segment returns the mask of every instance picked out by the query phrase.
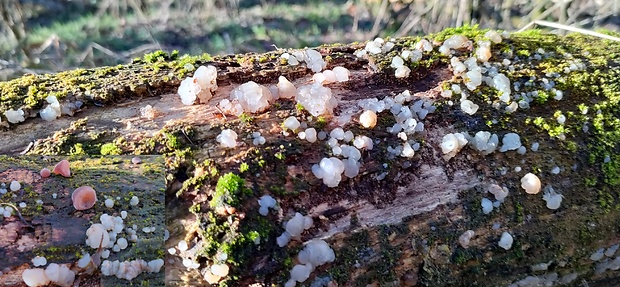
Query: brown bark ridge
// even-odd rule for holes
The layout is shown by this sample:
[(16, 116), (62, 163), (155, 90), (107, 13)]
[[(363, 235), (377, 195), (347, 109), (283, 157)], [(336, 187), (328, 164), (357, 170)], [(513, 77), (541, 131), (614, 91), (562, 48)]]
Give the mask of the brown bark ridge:
[[(284, 51), (198, 59), (183, 64), (169, 56), (119, 67), (116, 74), (133, 87), (148, 74), (146, 94), (119, 92), (103, 106), (89, 103), (73, 117), (62, 117), (48, 124), (31, 118), (0, 133), (4, 151), (20, 151), (30, 143), (27, 153), (101, 153), (105, 144), (113, 144), (123, 153), (160, 153), (168, 156), (166, 225), (171, 234), (165, 248), (175, 247), (181, 239), (189, 243), (189, 250), (176, 249), (166, 257), (166, 283), (171, 286), (207, 284), (207, 280), (223, 286), (284, 285), (305, 241), (322, 238), (335, 250), (336, 261), (315, 268), (303, 286), (512, 286), (564, 285), (569, 286), (616, 286), (620, 276), (615, 246), (619, 243), (620, 125), (619, 43), (577, 34), (561, 37), (534, 30), (512, 34), (491, 46), (492, 55), (488, 64), (478, 63), (488, 78), (473, 90), (466, 89), (466, 75), (456, 72), (452, 56), (464, 63), (488, 37), (482, 29), (462, 27), (423, 37), (393, 39), (394, 49), (361, 57), (354, 56), (366, 43), (316, 47), (327, 62), (327, 70), (341, 65), (352, 71), (348, 82), (326, 84), (340, 103), (333, 114), (313, 118), (293, 101), (280, 99), (265, 112), (237, 117), (221, 113), (216, 104), (249, 79), (268, 86), (277, 84), (279, 75), (286, 76), (297, 87), (312, 83), (312, 73), (303, 62), (294, 67), (279, 57)], [(282, 131), (281, 123), (290, 115), (327, 134), (336, 127), (374, 139), (374, 149), (361, 151), (359, 176), (344, 179), (332, 189), (311, 173), (312, 166), (325, 157), (336, 156), (323, 139), (314, 144)], [(396, 123), (396, 117), (389, 109), (378, 114), (378, 126), (364, 130), (356, 120), (362, 111), (358, 101), (371, 98), (393, 99), (407, 90), (413, 95), (403, 106), (414, 107), (419, 100), (433, 105), (436, 111), (416, 120), (424, 123), (424, 131), (408, 135), (407, 140), (420, 147), (411, 158), (392, 153), (405, 141), (387, 130)], [(210, 102), (186, 106), (169, 90), (183, 79), (179, 71), (189, 67), (188, 72), (202, 63), (218, 67), (218, 88)], [(471, 140), (480, 130), (496, 134), (501, 148), (505, 134), (517, 133), (526, 152), (513, 150), (482, 155), (470, 142), (452, 158), (446, 159), (440, 146), (446, 134), (467, 133)], [(426, 39), (435, 46), (416, 62), (405, 60), (412, 73), (405, 79), (395, 78), (391, 60), (405, 50), (415, 50), (420, 39)], [(314, 225), (282, 249), (275, 242), (284, 229), (282, 224), (297, 212), (313, 217)], [(482, 213), (481, 199), (496, 200), (487, 190), (495, 184), (510, 191), (504, 202), (487, 214)], [(437, 51), (442, 42), (455, 34), (466, 36), (472, 42), (446, 56)], [(539, 176), (544, 190), (537, 194), (525, 194), (520, 179), (529, 172)], [(265, 217), (258, 214), (257, 199), (267, 193), (277, 199), (279, 208)], [(462, 111), (462, 95), (442, 93), (457, 84), (479, 108), (472, 116)], [(237, 148), (221, 148), (215, 140), (223, 129), (231, 128), (239, 135)], [(493, 77), (500, 72), (510, 80), (511, 98), (508, 103), (500, 100), (501, 92), (494, 87)], [(551, 211), (542, 197), (552, 189), (564, 197), (559, 208)], [(212, 276), (212, 266), (224, 264), (231, 269), (226, 277)], [(497, 245), (504, 231), (512, 235), (514, 241), (508, 250)], [(469, 229), (475, 233), (466, 249), (459, 242), (459, 237)], [(254, 146), (251, 133), (259, 131), (266, 139), (266, 145)], [(157, 111), (155, 117), (141, 116), (139, 109), (149, 104)], [(86, 70), (86, 77), (97, 86), (96, 70)], [(75, 88), (67, 98), (81, 98), (83, 93)], [(135, 71), (135, 77), (126, 76), (123, 71)], [(159, 83), (168, 90), (151, 89)], [(96, 96), (105, 98), (105, 90)]]

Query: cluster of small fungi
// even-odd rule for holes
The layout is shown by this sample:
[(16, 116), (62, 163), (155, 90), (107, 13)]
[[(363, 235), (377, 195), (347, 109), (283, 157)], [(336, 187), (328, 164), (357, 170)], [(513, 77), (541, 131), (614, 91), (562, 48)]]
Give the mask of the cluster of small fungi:
[[(293, 101), (309, 113), (310, 117), (290, 116), (281, 123), (282, 133), (286, 136), (295, 135), (300, 139), (312, 143), (318, 142), (328, 147), (328, 154), (311, 167), (312, 174), (329, 188), (334, 188), (347, 178), (355, 178), (363, 167), (363, 151), (372, 149), (377, 145), (386, 145), (387, 141), (371, 137), (371, 130), (377, 126), (378, 114), (388, 110), (396, 122), (386, 130), (401, 142), (397, 145), (387, 145), (388, 158), (412, 158), (420, 148), (425, 138), (425, 118), (437, 109), (430, 100), (416, 97), (406, 90), (394, 96), (358, 100), (354, 119), (348, 114), (336, 114), (340, 96), (334, 94), (330, 84), (349, 81), (350, 72), (343, 67), (335, 67), (331, 70), (324, 70), (327, 66), (320, 53), (311, 49), (280, 55), (289, 65), (296, 66), (304, 62), (313, 73), (312, 83), (297, 87), (284, 76), (280, 76), (277, 85), (266, 86), (251, 82), (243, 84), (233, 90), (229, 97), (220, 101), (218, 105), (220, 111), (230, 115), (254, 114), (264, 112), (278, 100)], [(487, 31), (483, 39), (475, 43), (463, 35), (450, 36), (437, 46), (424, 38), (392, 57), (390, 67), (394, 72), (393, 76), (398, 79), (410, 78), (411, 68), (435, 50), (443, 56), (448, 57), (453, 78), (445, 84), (440, 94), (447, 107), (454, 107), (464, 114), (472, 116), (482, 109), (491, 109), (509, 115), (530, 109), (530, 103), (544, 96), (560, 102), (565, 94), (556, 87), (555, 79), (561, 77), (560, 73), (547, 73), (544, 78), (531, 77), (511, 82), (507, 75), (518, 69), (527, 68), (525, 62), (557, 56), (540, 48), (528, 58), (516, 56), (493, 61), (492, 47), (508, 38), (510, 34)], [(467, 131), (446, 133), (437, 148), (442, 151), (444, 160), (449, 161), (467, 146), (476, 152), (484, 156), (497, 152), (525, 155), (528, 151), (519, 134), (514, 132), (496, 133), (479, 129), (472, 135)], [(549, 183), (543, 183), (537, 175), (540, 171), (530, 171), (516, 165), (513, 171), (526, 173), (521, 178), (520, 186), (526, 194), (537, 194), (543, 191), (542, 199), (550, 210), (559, 209), (564, 197)], [(275, 240), (282, 247), (312, 226), (312, 219), (297, 212), (289, 221), (283, 222), (285, 232)], [(486, 190), (494, 199), (483, 197), (480, 206), (483, 213), (488, 214), (501, 205), (510, 193), (506, 185), (488, 184)], [(389, 53), (395, 46), (395, 41), (377, 38), (355, 53), (356, 57), (367, 58)], [(217, 142), (224, 148), (230, 149), (240, 146), (238, 134), (230, 129), (224, 129), (217, 137)], [(285, 286), (291, 286), (304, 281), (314, 265), (296, 265), (291, 272), (291, 279)], [(195, 82), (212, 83), (206, 88), (211, 93), (215, 92), (217, 73), (199, 75), (198, 70), (194, 76)], [(267, 215), (270, 208), (277, 208), (277, 200), (266, 194), (259, 201), (261, 215)], [(190, 93), (182, 86), (178, 91), (184, 104), (193, 104), (196, 97), (202, 90), (196, 89)], [(513, 235), (507, 231), (503, 231), (498, 241), (498, 246), (508, 251), (513, 245)], [(331, 119), (331, 130), (321, 130), (313, 127), (313, 118), (321, 116)], [(468, 230), (459, 237), (459, 244), (466, 249), (475, 235), (474, 230)], [(580, 60), (571, 60), (570, 66), (564, 69), (565, 73), (584, 70), (585, 66)], [(485, 101), (471, 95), (479, 95), (483, 85), (497, 92)], [(252, 136), (254, 145), (263, 145), (269, 142), (256, 131)], [(540, 146), (538, 142), (532, 142), (528, 152), (538, 152)], [(550, 171), (551, 176), (559, 174), (565, 167), (555, 166)], [(556, 121), (563, 126), (567, 119), (563, 114), (557, 114)], [(358, 135), (344, 127), (359, 124)], [(554, 136), (563, 141), (567, 135), (560, 133)], [(386, 171), (375, 178), (379, 180), (385, 177)], [(453, 102), (454, 97), (458, 97), (459, 105)], [(206, 70), (215, 71), (215, 67), (209, 66)], [(565, 58), (571, 59), (573, 55), (565, 54)], [(205, 71), (205, 67), (200, 67), (199, 71)]]
[[(56, 263), (47, 264), (47, 257), (37, 256), (31, 260), (35, 268), (23, 270), (22, 277), (26, 286), (46, 286), (50, 284), (66, 287), (73, 286), (80, 283), (76, 276), (92, 273), (99, 268), (104, 276), (115, 276), (122, 279), (131, 280), (143, 272), (158, 273), (164, 264), (163, 259), (157, 259), (147, 262), (140, 259), (129, 261), (116, 261), (101, 260), (108, 258), (111, 252), (119, 252), (127, 248), (132, 243), (138, 242), (137, 231), (137, 226), (125, 227), (123, 221), (128, 215), (128, 211), (122, 210), (119, 216), (114, 216), (104, 213), (99, 217), (100, 223), (93, 223), (86, 231), (85, 249), (89, 247), (97, 250), (92, 254), (85, 251), (77, 262), (60, 264)], [(97, 200), (96, 190), (89, 186), (82, 186), (75, 189), (71, 195), (72, 206), (78, 211), (83, 211), (93, 208)], [(62, 160), (50, 171), (47, 167), (40, 170), (41, 179), (49, 178), (53, 174), (67, 178), (72, 176), (69, 160)], [(1, 215), (5, 218), (10, 217), (15, 210), (10, 207), (0, 207)], [(12, 181), (9, 186), (11, 192), (17, 192), (22, 189), (22, 185), (17, 181)], [(112, 208), (114, 204), (114, 199), (108, 197), (103, 205), (108, 208)], [(129, 206), (137, 206), (139, 202), (138, 197), (134, 196), (129, 201)], [(1, 183), (0, 194), (8, 193), (5, 183)], [(142, 230), (147, 233), (154, 231), (154, 227), (146, 227)], [(27, 207), (26, 202), (21, 202), (18, 207), (23, 208)], [(36, 202), (39, 206), (45, 203), (39, 198)], [(55, 199), (62, 195), (53, 193), (51, 197)], [(120, 196), (115, 199), (120, 200)], [(124, 232), (126, 236), (122, 238)]]

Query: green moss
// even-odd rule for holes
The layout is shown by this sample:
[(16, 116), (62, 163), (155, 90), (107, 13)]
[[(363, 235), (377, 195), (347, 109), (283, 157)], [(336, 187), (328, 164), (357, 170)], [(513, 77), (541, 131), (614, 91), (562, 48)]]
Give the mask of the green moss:
[(100, 151), (101, 155), (118, 155), (122, 154), (122, 150), (117, 146), (113, 143), (106, 143), (101, 146), (101, 150)]
[(454, 252), (452, 256), (452, 260), (455, 264), (462, 265), (475, 257), (472, 254), (468, 249), (464, 249), (459, 247)]
[(249, 170), (249, 165), (246, 163), (244, 162), (240, 164), (239, 168), (239, 172), (242, 173), (243, 173)]
[(286, 159), (286, 157), (283, 153), (279, 152), (276, 152), (274, 156), (278, 159), (282, 161)]
[(433, 39), (436, 41), (442, 42), (449, 38), (450, 36), (455, 35), (463, 35), (470, 39), (475, 41), (477, 40), (481, 40), (485, 37), (482, 36), (489, 30), (487, 29), (480, 29), (478, 25), (471, 26), (467, 25), (463, 25), (465, 26), (444, 29), (444, 30), (436, 34), (432, 35)]
[(599, 189), (598, 194), (598, 201), (599, 205), (605, 212), (609, 212), (612, 208), (614, 205), (614, 200), (615, 202), (613, 195), (605, 191)]
[[(146, 63), (154, 63), (169, 60), (171, 60), (171, 58), (168, 54), (168, 53), (161, 50), (160, 50), (149, 53), (148, 53), (143, 56), (143, 61)], [(173, 53), (174, 57), (178, 56), (178, 50), (177, 53)]]
[(248, 123), (250, 123), (254, 121), (254, 117), (246, 113), (242, 113), (239, 117), (240, 121), (247, 124)]
[(87, 153), (84, 151), (83, 144), (81, 143), (77, 143), (71, 148), (70, 153), (70, 155), (84, 155)]
[(233, 173), (228, 173), (223, 175), (218, 179), (217, 184), (215, 188), (215, 192), (210, 202), (210, 206), (213, 208), (220, 206), (229, 205), (229, 206), (238, 207), (240, 202), (240, 197), (246, 195), (252, 194), (251, 190), (245, 187), (245, 182), (242, 178), (237, 175)]
[(602, 169), (604, 176), (604, 182), (612, 186), (617, 186), (620, 182), (620, 155), (614, 155), (610, 157), (610, 161), (602, 164)]
[(532, 123), (539, 128), (547, 132), (550, 137), (559, 137), (568, 133), (568, 131), (565, 126), (558, 123), (554, 120), (547, 121), (541, 117), (537, 117), (532, 120), (530, 117), (525, 120), (526, 125)]
[(368, 230), (361, 230), (363, 231), (353, 233), (345, 239), (344, 243), (341, 248), (335, 250), (336, 257), (335, 261), (327, 271), (332, 279), (341, 284), (352, 282), (351, 275), (352, 274), (356, 264), (363, 263), (367, 261), (368, 252), (370, 251), (370, 235)]
[(596, 186), (597, 182), (597, 180), (596, 178), (586, 177), (584, 180), (584, 184), (589, 187), (593, 187)]
[(535, 99), (536, 103), (541, 104), (541, 105), (544, 104), (552, 97), (549, 92), (543, 90), (539, 90), (538, 92), (538, 96)]
[(515, 212), (515, 221), (519, 223), (524, 221), (524, 209), (523, 205), (520, 201), (516, 201), (514, 202)]
[(194, 176), (184, 181), (182, 187), (176, 194), (176, 196), (180, 196), (185, 192), (193, 189), (202, 187), (204, 184), (209, 183), (218, 176), (219, 172), (219, 168), (212, 159), (207, 159), (202, 162), (194, 165)]
[(191, 213), (198, 214), (200, 212), (201, 208), (200, 204), (195, 204), (191, 206), (190, 206), (189, 210)]
[(326, 118), (322, 116), (320, 116), (317, 118), (316, 125), (316, 129), (320, 130), (324, 128), (326, 126), (327, 122)]
[(295, 109), (299, 112), (301, 112), (305, 110), (302, 104), (301, 103), (297, 103), (295, 106)]

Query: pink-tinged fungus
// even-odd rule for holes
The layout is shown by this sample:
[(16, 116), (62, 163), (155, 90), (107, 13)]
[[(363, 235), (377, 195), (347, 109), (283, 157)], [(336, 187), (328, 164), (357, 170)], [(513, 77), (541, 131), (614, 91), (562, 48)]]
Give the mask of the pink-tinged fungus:
[(71, 173), (70, 172), (70, 165), (68, 161), (66, 160), (62, 160), (54, 167), (53, 172), (54, 174), (58, 174), (64, 177), (70, 177)]
[(43, 168), (40, 172), (41, 177), (43, 178), (47, 178), (51, 175), (51, 171), (47, 168)]
[(96, 194), (95, 190), (89, 186), (83, 186), (76, 189), (72, 194), (72, 201), (74, 206), (76, 210), (85, 210), (90, 208), (94, 206), (95, 202), (97, 201)]

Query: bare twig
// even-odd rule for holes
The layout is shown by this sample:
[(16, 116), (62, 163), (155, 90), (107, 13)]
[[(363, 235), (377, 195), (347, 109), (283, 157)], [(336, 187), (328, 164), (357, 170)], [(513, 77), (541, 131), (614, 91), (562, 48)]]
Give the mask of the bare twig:
[(26, 221), (21, 214), (21, 213), (17, 207), (13, 204), (12, 203), (8, 203), (0, 202), (0, 205), (4, 205), (12, 207), (17, 213), (22, 222), (29, 227), (34, 228), (34, 226), (33, 226)]
[(20, 155), (24, 155), (34, 146), (34, 142), (30, 142), (26, 148), (22, 151), (21, 150)]
[(520, 32), (524, 31), (535, 25), (545, 26), (557, 29), (560, 29), (572, 32), (575, 32), (583, 34), (597, 37), (608, 40), (616, 41), (620, 42), (620, 38), (584, 29), (565, 25), (557, 23), (539, 20), (531, 22), (526, 25), (518, 31)]
[(387, 11), (387, 9), (389, 1), (387, 0), (383, 0), (381, 4), (380, 9), (370, 32), (371, 37), (375, 37), (378, 33), (380, 28), (380, 25)]

